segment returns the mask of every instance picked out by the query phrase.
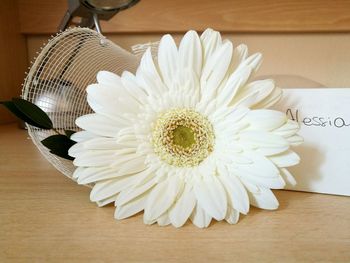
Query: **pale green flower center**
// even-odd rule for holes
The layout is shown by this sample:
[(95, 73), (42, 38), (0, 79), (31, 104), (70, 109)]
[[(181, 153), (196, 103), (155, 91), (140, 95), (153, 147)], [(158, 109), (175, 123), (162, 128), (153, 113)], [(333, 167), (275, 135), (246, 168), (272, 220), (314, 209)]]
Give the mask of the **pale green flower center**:
[(156, 154), (163, 160), (169, 164), (176, 166), (183, 167), (197, 166), (202, 161), (213, 151), (215, 137), (214, 136), (213, 127), (207, 118), (191, 109), (171, 109), (159, 115), (157, 120), (153, 128), (152, 140)]

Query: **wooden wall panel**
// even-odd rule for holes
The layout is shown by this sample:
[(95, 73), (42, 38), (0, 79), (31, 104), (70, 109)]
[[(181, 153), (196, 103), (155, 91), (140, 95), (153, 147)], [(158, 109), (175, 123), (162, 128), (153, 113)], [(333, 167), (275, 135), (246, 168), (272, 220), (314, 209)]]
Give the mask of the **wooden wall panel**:
[[(223, 0), (142, 0), (136, 6), (119, 14), (107, 23), (102, 23), (104, 33), (144, 33), (181, 32), (189, 29), (202, 30), (210, 26), (224, 33), (237, 32), (350, 32), (350, 0)], [(21, 32), (27, 34), (54, 33), (67, 7), (66, 0), (19, 0), (21, 27)]]
[[(346, 87), (350, 88), (350, 34), (339, 33), (329, 34), (283, 34), (277, 33), (271, 34), (229, 33), (222, 36), (230, 40), (236, 45), (243, 43), (248, 45), (250, 53), (259, 52), (263, 53), (263, 62), (261, 67), (258, 72), (258, 77), (272, 76), (281, 87), (312, 87), (316, 86), (335, 87)], [(161, 34), (107, 34), (107, 38), (124, 48), (129, 50), (132, 45), (160, 40)], [(48, 35), (36, 35), (28, 37), (28, 54), (31, 59), (34, 57), (42, 44), (47, 41)], [(303, 81), (304, 78), (320, 84), (320, 85), (309, 86), (313, 83)], [(183, 34), (172, 34), (178, 42)]]
[[(18, 16), (17, 1), (11, 0), (1, 0), (0, 17), (0, 92), (0, 100), (7, 100), (20, 95), (21, 89), (21, 85), (23, 81), (24, 75), (27, 65), (27, 57), (25, 37), (20, 32), (20, 26)], [(0, 124), (5, 123), (12, 122), (16, 120), (10, 113), (1, 106), (0, 107)]]

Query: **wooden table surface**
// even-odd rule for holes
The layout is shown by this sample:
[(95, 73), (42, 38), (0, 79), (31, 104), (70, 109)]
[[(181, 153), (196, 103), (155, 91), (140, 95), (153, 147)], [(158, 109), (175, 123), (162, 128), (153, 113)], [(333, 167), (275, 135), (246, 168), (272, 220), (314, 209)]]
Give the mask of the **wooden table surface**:
[(242, 217), (237, 225), (230, 225), (224, 222), (215, 222), (207, 229), (199, 229), (188, 223), (182, 228), (151, 226), (143, 225), (142, 214), (120, 222), (113, 219), (114, 206), (99, 208), (89, 201), (89, 188), (78, 185), (55, 170), (39, 153), (24, 130), (20, 130), (14, 124), (0, 126), (0, 262), (317, 262), (350, 262), (350, 198), (346, 197), (285, 191), (274, 191), (280, 202), (280, 208), (276, 211), (265, 211), (253, 208), (247, 216)]

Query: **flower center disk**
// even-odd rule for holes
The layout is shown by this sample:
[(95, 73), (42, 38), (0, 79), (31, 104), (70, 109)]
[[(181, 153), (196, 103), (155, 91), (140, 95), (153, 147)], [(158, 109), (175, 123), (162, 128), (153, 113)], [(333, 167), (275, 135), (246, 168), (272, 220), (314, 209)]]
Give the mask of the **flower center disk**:
[(213, 150), (215, 137), (212, 126), (208, 119), (196, 111), (189, 109), (179, 109), (175, 108), (167, 111), (159, 115), (157, 120), (153, 128), (152, 140), (156, 154), (163, 160), (169, 164), (181, 167), (189, 167), (196, 166), (206, 158)]

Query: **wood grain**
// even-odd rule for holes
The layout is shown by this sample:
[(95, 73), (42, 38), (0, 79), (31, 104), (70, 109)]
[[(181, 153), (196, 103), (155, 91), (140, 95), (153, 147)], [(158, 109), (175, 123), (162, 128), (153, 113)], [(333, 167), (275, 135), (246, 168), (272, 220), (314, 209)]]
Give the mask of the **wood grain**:
[[(310, 87), (350, 87), (350, 34), (344, 33), (322, 34), (305, 34), (299, 33), (289, 34), (273, 33), (275, 34), (233, 33), (228, 34), (224, 34), (222, 38), (229, 39), (236, 46), (244, 42), (249, 48), (249, 53), (261, 52), (263, 55), (263, 62), (257, 74), (258, 78), (273, 78), (280, 87), (301, 87), (305, 88)], [(107, 38), (123, 48), (129, 50), (132, 45), (157, 41), (161, 38), (161, 34), (108, 34)], [(40, 47), (50, 37), (47, 35), (27, 36), (28, 54), (31, 59), (35, 56)], [(173, 34), (176, 40), (180, 41), (182, 34)], [(301, 81), (301, 78), (312, 80), (314, 84), (305, 81)]]
[(350, 198), (346, 197), (283, 191), (274, 191), (280, 202), (280, 208), (275, 212), (261, 210), (252, 208), (249, 214), (243, 217), (237, 225), (229, 225), (223, 222), (213, 222), (210, 228), (203, 230), (199, 229), (187, 223), (181, 230), (171, 227), (145, 226), (142, 222), (142, 214), (122, 221), (113, 220), (114, 206), (99, 208), (89, 201), (89, 189), (76, 184), (58, 172), (41, 156), (27, 136), (26, 131), (16, 129), (14, 125), (0, 126), (0, 262), (350, 262)]
[[(200, 31), (210, 26), (224, 33), (236, 32), (350, 32), (350, 1), (346, 0), (267, 0), (263, 1), (257, 0), (222, 0), (218, 1), (206, 0), (162, 0), (143, 0), (134, 7), (119, 14), (107, 23), (102, 23), (103, 31), (107, 33), (146, 33), (181, 32), (193, 29)], [(21, 29), (22, 33), (32, 34), (56, 32), (57, 27), (67, 8), (66, 0), (19, 0)]]
[[(16, 1), (10, 0), (1, 0), (0, 17), (0, 90), (0, 101), (7, 100), (20, 95), (21, 87), (27, 65), (27, 57), (25, 37), (20, 34), (20, 27), (18, 17), (18, 13)], [(6, 110), (0, 105), (0, 124), (15, 121), (15, 118)]]

